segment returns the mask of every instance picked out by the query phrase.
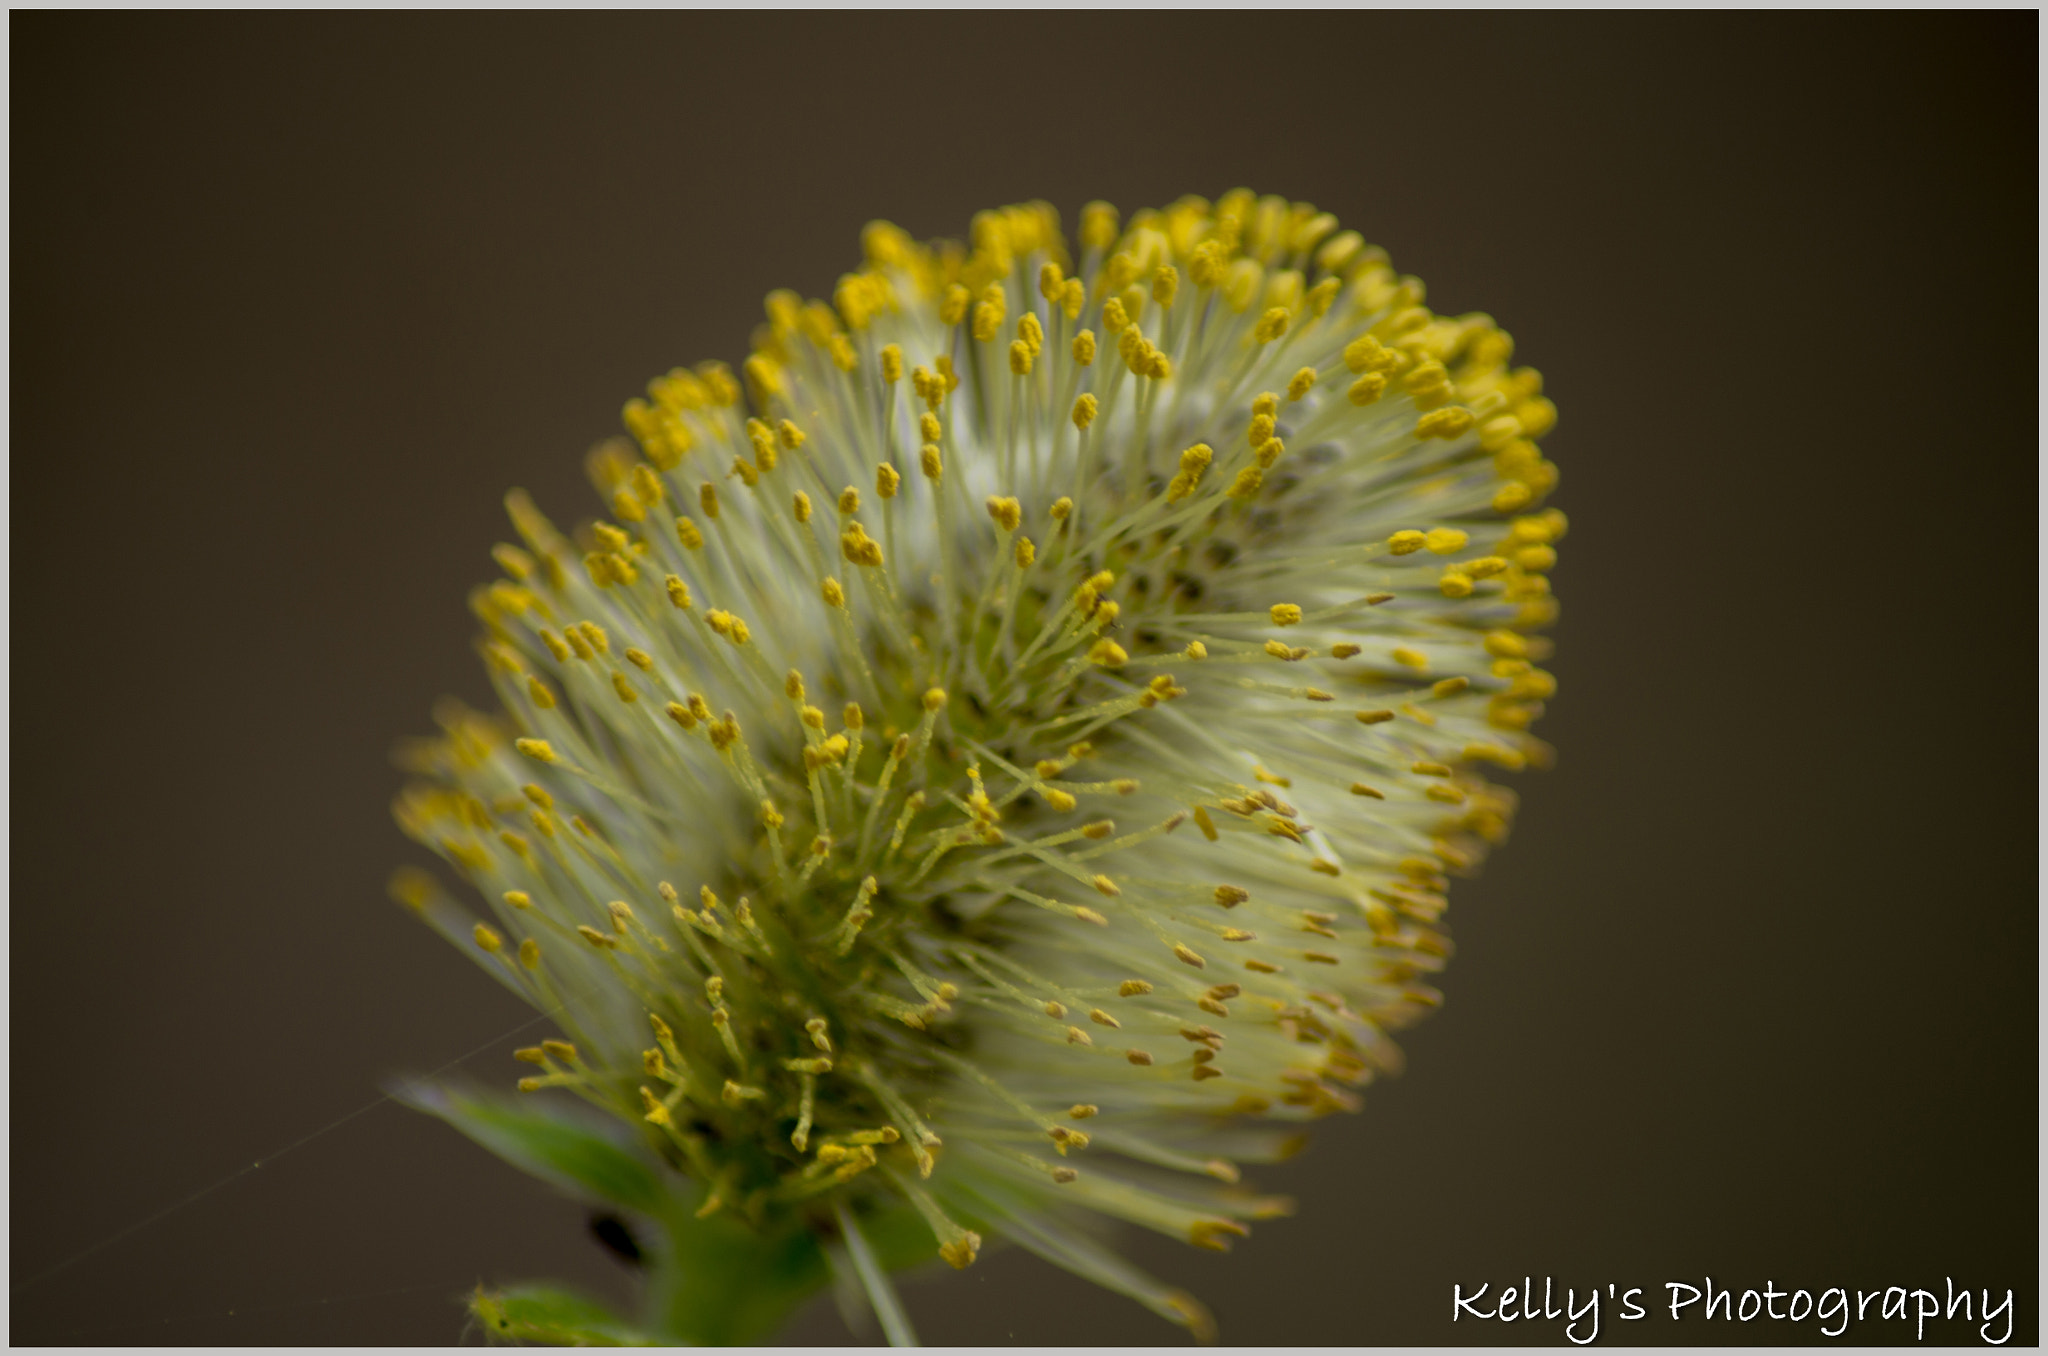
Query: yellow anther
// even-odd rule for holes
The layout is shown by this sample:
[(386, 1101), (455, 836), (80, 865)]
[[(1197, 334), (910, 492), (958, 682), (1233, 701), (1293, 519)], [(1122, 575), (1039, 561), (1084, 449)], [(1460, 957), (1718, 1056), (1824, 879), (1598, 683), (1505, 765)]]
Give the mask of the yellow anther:
[(708, 519), (716, 520), (719, 515), (719, 502), (715, 485), (710, 482), (703, 482), (700, 488), (700, 507)]
[[(806, 436), (792, 420), (784, 419), (777, 424), (777, 433), (781, 446), (785, 449), (793, 451), (801, 447), (806, 440)], [(772, 469), (772, 466), (764, 466), (763, 470)]]
[(1278, 438), (1269, 438), (1255, 450), (1255, 461), (1261, 471), (1270, 469), (1285, 452), (1284, 442)]
[(903, 371), (903, 356), (900, 346), (893, 344), (882, 346), (880, 353), (880, 368), (884, 382), (892, 385), (901, 379)]
[(1447, 369), (1439, 362), (1433, 359), (1425, 359), (1400, 377), (1402, 388), (1421, 404), (1426, 396), (1448, 391), (1450, 384)]
[(876, 472), (876, 491), (879, 497), (886, 501), (894, 498), (900, 488), (901, 476), (890, 463), (885, 462), (878, 464)]
[(1384, 709), (1373, 709), (1356, 712), (1356, 718), (1361, 724), (1372, 725), (1383, 723), (1393, 720), (1395, 716), (1395, 711)]
[(792, 506), (794, 516), (799, 523), (808, 523), (812, 513), (812, 503), (807, 493), (799, 491), (794, 494)]
[(834, 578), (827, 577), (821, 584), (821, 592), (823, 600), (827, 605), (836, 608), (845, 608), (846, 598), (842, 585)]
[(1369, 334), (1350, 342), (1343, 351), (1344, 362), (1353, 373), (1384, 373), (1398, 366), (1402, 359), (1398, 352), (1385, 346), (1375, 337)]
[(1557, 414), (1555, 405), (1547, 399), (1537, 398), (1523, 403), (1515, 407), (1514, 414), (1523, 427), (1526, 437), (1541, 438), (1555, 425)]
[(1119, 335), (1132, 323), (1121, 300), (1116, 297), (1111, 297), (1104, 303), (1103, 314), (1103, 323), (1106, 330), (1113, 335)]
[(541, 709), (552, 709), (556, 704), (556, 699), (553, 693), (541, 679), (530, 676), (528, 680), (528, 694), (535, 706)]
[(920, 416), (919, 424), (921, 437), (924, 442), (931, 443), (937, 443), (942, 435), (942, 428), (940, 422), (936, 416), (927, 412)]
[(473, 936), (477, 945), (487, 953), (495, 954), (501, 949), (503, 941), (500, 935), (488, 926), (480, 922), (473, 928)]
[(1452, 773), (1452, 769), (1446, 765), (1438, 762), (1424, 760), (1412, 763), (1410, 771), (1417, 775), (1439, 777), (1449, 777)]
[(709, 723), (712, 718), (708, 703), (701, 694), (690, 693), (687, 700), (689, 712), (700, 722)]
[(1070, 516), (1073, 510), (1073, 502), (1069, 497), (1061, 496), (1050, 506), (1049, 515), (1054, 521), (1064, 523)]
[(1300, 605), (1283, 603), (1273, 605), (1270, 609), (1271, 621), (1277, 626), (1292, 626), (1300, 623), (1304, 617)]
[(1424, 414), (1415, 426), (1414, 435), (1420, 439), (1436, 438), (1450, 441), (1461, 436), (1472, 428), (1475, 419), (1470, 410), (1458, 406), (1451, 406)]
[(515, 747), (518, 752), (539, 762), (551, 764), (557, 761), (557, 755), (548, 741), (529, 738), (515, 740)]
[(1543, 545), (1523, 547), (1516, 552), (1515, 561), (1524, 571), (1541, 572), (1554, 568), (1557, 560), (1557, 553), (1553, 548)]
[(1016, 543), (1013, 556), (1016, 566), (1020, 569), (1025, 569), (1032, 565), (1035, 559), (1035, 546), (1029, 537), (1019, 537)]
[(1360, 653), (1362, 647), (1356, 644), (1348, 643), (1339, 643), (1331, 646), (1331, 654), (1333, 658), (1340, 660), (1347, 659)]
[(1047, 804), (1057, 811), (1063, 813), (1072, 811), (1077, 805), (1076, 799), (1070, 794), (1056, 788), (1049, 788), (1043, 793)]
[(1041, 266), (1039, 278), (1040, 295), (1049, 301), (1057, 302), (1064, 290), (1064, 274), (1058, 263), (1048, 260)]
[(1102, 1009), (1094, 1008), (1089, 1011), (1089, 1017), (1092, 1023), (1114, 1029), (1120, 1028), (1120, 1022)]
[(927, 478), (933, 481), (939, 480), (942, 474), (942, 459), (939, 447), (932, 443), (927, 443), (920, 450), (920, 469)]
[(1487, 633), (1484, 638), (1484, 647), (1489, 654), (1505, 658), (1522, 658), (1528, 654), (1528, 645), (1525, 638), (1511, 631), (1495, 630)]
[(1247, 500), (1256, 495), (1263, 482), (1263, 472), (1256, 466), (1242, 468), (1233, 481), (1228, 493), (1229, 498)]
[(1267, 309), (1261, 316), (1254, 329), (1254, 341), (1261, 344), (1269, 343), (1283, 336), (1289, 328), (1290, 318), (1288, 311), (1283, 307), (1275, 306)]
[(1128, 655), (1121, 646), (1105, 638), (1097, 641), (1088, 653), (1088, 659), (1092, 662), (1106, 667), (1115, 668), (1123, 666), (1128, 660)]
[(1428, 536), (1421, 531), (1413, 530), (1402, 530), (1394, 533), (1389, 537), (1387, 545), (1389, 552), (1397, 556), (1411, 554), (1422, 549), (1429, 541)]
[(1428, 531), (1423, 542), (1431, 552), (1440, 555), (1449, 555), (1463, 549), (1469, 540), (1467, 533), (1456, 529), (1439, 528)]
[(1425, 654), (1408, 647), (1396, 647), (1390, 653), (1390, 657), (1396, 662), (1420, 672), (1427, 671), (1431, 662)]
[(923, 695), (921, 702), (923, 709), (928, 712), (936, 712), (942, 709), (947, 705), (949, 698), (947, 691), (942, 688), (934, 687), (927, 690)]
[(615, 938), (589, 925), (578, 925), (577, 932), (592, 946), (601, 949), (614, 948), (617, 943)]
[(691, 518), (680, 515), (676, 520), (676, 526), (680, 543), (685, 549), (693, 551), (701, 549), (704, 545), (704, 539), (700, 530)]
[(1033, 355), (1029, 344), (1020, 339), (1012, 342), (1009, 349), (1009, 364), (1011, 372), (1017, 376), (1028, 376), (1032, 369)]
[(1006, 318), (1006, 304), (1000, 286), (992, 285), (984, 294), (984, 298), (974, 306), (971, 333), (977, 342), (989, 342), (998, 336)]
[(1181, 453), (1178, 472), (1169, 486), (1167, 496), (1169, 502), (1177, 502), (1190, 494), (1213, 459), (1213, 450), (1206, 444), (1198, 443)]
[(532, 938), (522, 939), (518, 952), (521, 964), (529, 970), (537, 970), (541, 960), (541, 952), (538, 943)]
[(1347, 398), (1353, 404), (1361, 407), (1371, 405), (1380, 399), (1388, 385), (1386, 375), (1379, 373), (1366, 373), (1353, 382), (1347, 390)]
[(1289, 381), (1287, 392), (1290, 401), (1299, 401), (1314, 389), (1318, 375), (1314, 367), (1304, 367), (1299, 369)]
[(1350, 787), (1350, 792), (1355, 795), (1384, 800), (1384, 794), (1362, 783), (1354, 782)]
[(1121, 890), (1107, 875), (1097, 874), (1092, 879), (1091, 883), (1098, 892), (1109, 897), (1115, 897), (1121, 895)]
[(840, 541), (844, 557), (852, 564), (872, 568), (882, 566), (884, 557), (880, 545), (867, 536), (863, 527), (858, 521), (852, 521), (841, 534)]
[(686, 730), (694, 729), (698, 723), (697, 719), (684, 705), (674, 702), (668, 702), (664, 709), (667, 715), (682, 728)]
[(1083, 207), (1080, 219), (1079, 236), (1084, 247), (1091, 250), (1104, 250), (1116, 241), (1119, 219), (1117, 209), (1105, 201), (1093, 201)]
[(1173, 955), (1183, 963), (1195, 968), (1206, 968), (1206, 963), (1204, 959), (1184, 944), (1176, 943), (1173, 948)]
[(849, 516), (859, 511), (860, 497), (858, 489), (852, 486), (847, 486), (841, 493), (837, 501), (837, 508), (840, 515)]
[(1095, 336), (1092, 331), (1084, 329), (1077, 333), (1072, 340), (1071, 353), (1076, 365), (1085, 368), (1091, 365), (1095, 357), (1097, 345)]
[(1086, 290), (1080, 279), (1070, 278), (1064, 283), (1059, 301), (1060, 308), (1069, 321), (1077, 320), (1085, 306)]
[(665, 486), (653, 467), (643, 463), (633, 467), (632, 478), (634, 491), (640, 502), (649, 506), (661, 503), (665, 498)]
[(611, 674), (611, 681), (615, 691), (621, 701), (627, 703), (631, 703), (637, 700), (637, 696), (634, 692), (624, 674), (614, 669)]
[(654, 663), (653, 658), (645, 652), (636, 648), (629, 647), (624, 652), (625, 658), (636, 667), (649, 672), (653, 671)]
[(1463, 598), (1471, 596), (1474, 590), (1473, 580), (1466, 574), (1454, 570), (1445, 572), (1439, 582), (1439, 587), (1442, 594), (1449, 598)]
[(1170, 308), (1173, 304), (1176, 296), (1179, 282), (1178, 272), (1170, 265), (1160, 265), (1154, 272), (1151, 285), (1152, 300), (1162, 309)]
[(842, 722), (847, 729), (858, 732), (864, 728), (864, 715), (859, 705), (853, 702), (848, 702), (842, 710)]
[(1469, 680), (1461, 676), (1441, 679), (1432, 686), (1433, 695), (1439, 698), (1447, 698), (1463, 692), (1469, 687)]
[(946, 288), (939, 305), (939, 314), (943, 324), (956, 325), (966, 318), (971, 296), (968, 289), (958, 284), (952, 284)]
[(692, 606), (692, 597), (686, 583), (677, 576), (672, 574), (665, 577), (664, 584), (667, 595), (674, 607), (680, 610), (689, 610)]
[(1077, 398), (1072, 411), (1072, 418), (1077, 429), (1084, 430), (1090, 427), (1097, 414), (1098, 408), (1097, 398), (1092, 393), (1083, 393)]
[(1021, 523), (1021, 504), (1017, 498), (990, 495), (986, 500), (985, 507), (990, 517), (1004, 533), (1015, 532)]
[(1498, 556), (1487, 556), (1464, 562), (1459, 568), (1475, 579), (1492, 577), (1504, 573), (1509, 567), (1508, 560)]
[(1031, 355), (1034, 359), (1042, 350), (1044, 339), (1043, 327), (1035, 314), (1027, 311), (1020, 319), (1017, 325), (1017, 338), (1028, 346)]

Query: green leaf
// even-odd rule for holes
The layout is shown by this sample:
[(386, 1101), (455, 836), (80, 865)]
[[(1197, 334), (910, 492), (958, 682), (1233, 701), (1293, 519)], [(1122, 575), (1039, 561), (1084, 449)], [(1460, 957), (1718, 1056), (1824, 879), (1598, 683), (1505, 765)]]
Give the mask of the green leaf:
[(597, 1125), (534, 1102), (510, 1103), (505, 1100), (446, 1087), (412, 1086), (394, 1092), (400, 1101), (440, 1118), (517, 1168), (574, 1192), (655, 1216), (669, 1215), (674, 1205), (659, 1167), (647, 1156)]
[(527, 1284), (492, 1294), (479, 1289), (470, 1304), (471, 1313), (488, 1340), (528, 1342), (575, 1346), (657, 1346), (656, 1340), (610, 1312), (603, 1304), (567, 1290), (539, 1284)]

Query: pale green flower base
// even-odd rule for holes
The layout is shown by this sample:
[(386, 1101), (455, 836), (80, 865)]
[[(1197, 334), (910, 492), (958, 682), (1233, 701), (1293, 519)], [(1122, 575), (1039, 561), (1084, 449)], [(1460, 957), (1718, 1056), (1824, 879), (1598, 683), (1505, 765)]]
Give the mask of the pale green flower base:
[(495, 1291), (480, 1287), (469, 1306), (486, 1339), (592, 1346), (681, 1345), (751, 1345), (769, 1340), (812, 1297), (835, 1282), (868, 1300), (893, 1345), (916, 1344), (885, 1273), (930, 1260), (929, 1230), (915, 1213), (899, 1206), (862, 1214), (857, 1223), (840, 1210), (836, 1241), (824, 1241), (831, 1229), (797, 1225), (780, 1234), (762, 1234), (725, 1212), (697, 1219), (704, 1190), (597, 1124), (540, 1109), (531, 1098), (514, 1103), (488, 1095), (442, 1088), (410, 1088), (398, 1095), (409, 1104), (436, 1115), (511, 1164), (587, 1200), (630, 1213), (641, 1226), (646, 1272), (644, 1312), (631, 1318), (613, 1313), (605, 1304), (551, 1284), (533, 1283)]

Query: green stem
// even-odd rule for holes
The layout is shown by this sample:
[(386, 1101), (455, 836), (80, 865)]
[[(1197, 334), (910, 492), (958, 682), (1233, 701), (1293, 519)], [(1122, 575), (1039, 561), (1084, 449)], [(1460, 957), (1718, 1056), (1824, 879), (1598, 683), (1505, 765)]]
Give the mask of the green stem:
[(813, 1235), (804, 1227), (773, 1235), (759, 1233), (732, 1219), (715, 1216), (702, 1220), (686, 1216), (667, 1222), (665, 1243), (652, 1258), (648, 1281), (649, 1324), (665, 1337), (686, 1345), (758, 1345), (775, 1334), (807, 1299), (830, 1281), (830, 1269)]

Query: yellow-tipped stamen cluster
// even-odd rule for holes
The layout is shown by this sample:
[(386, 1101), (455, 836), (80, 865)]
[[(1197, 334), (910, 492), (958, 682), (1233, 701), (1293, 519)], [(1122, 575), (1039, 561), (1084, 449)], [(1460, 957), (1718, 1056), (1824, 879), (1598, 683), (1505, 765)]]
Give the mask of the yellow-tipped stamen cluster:
[(1556, 686), (1541, 664), (1562, 515), (1541, 505), (1557, 476), (1537, 448), (1556, 412), (1488, 316), (1439, 317), (1379, 251), (1308, 206), (1239, 191), (1119, 218), (1093, 203), (1072, 246), (1042, 203), (980, 214), (968, 244), (922, 245), (880, 222), (829, 303), (778, 291), (738, 375), (716, 362), (658, 377), (587, 464), (610, 515), (566, 536), (516, 492), (508, 502), (522, 545), (496, 549), (507, 577), (473, 597), (503, 717), (443, 712), (446, 738), (418, 748), (399, 820), (479, 888), (494, 916), (480, 924), (411, 875), (400, 892), (511, 988), (558, 1016), (572, 1042), (536, 1046), (524, 1087), (565, 1089), (633, 1121), (674, 1166), (710, 1185), (706, 1208), (818, 1218), (889, 1195), (921, 1213), (946, 1260), (964, 1267), (990, 1229), (1190, 1324), (1200, 1309), (1093, 1245), (1071, 1217), (1085, 1208), (1216, 1248), (1283, 1204), (1239, 1189), (1237, 1164), (1289, 1153), (1295, 1122), (1357, 1105), (1356, 1088), (1399, 1063), (1388, 1033), (1436, 1005), (1446, 884), (1504, 837), (1514, 798), (1482, 774), (1548, 761), (1529, 729)]

